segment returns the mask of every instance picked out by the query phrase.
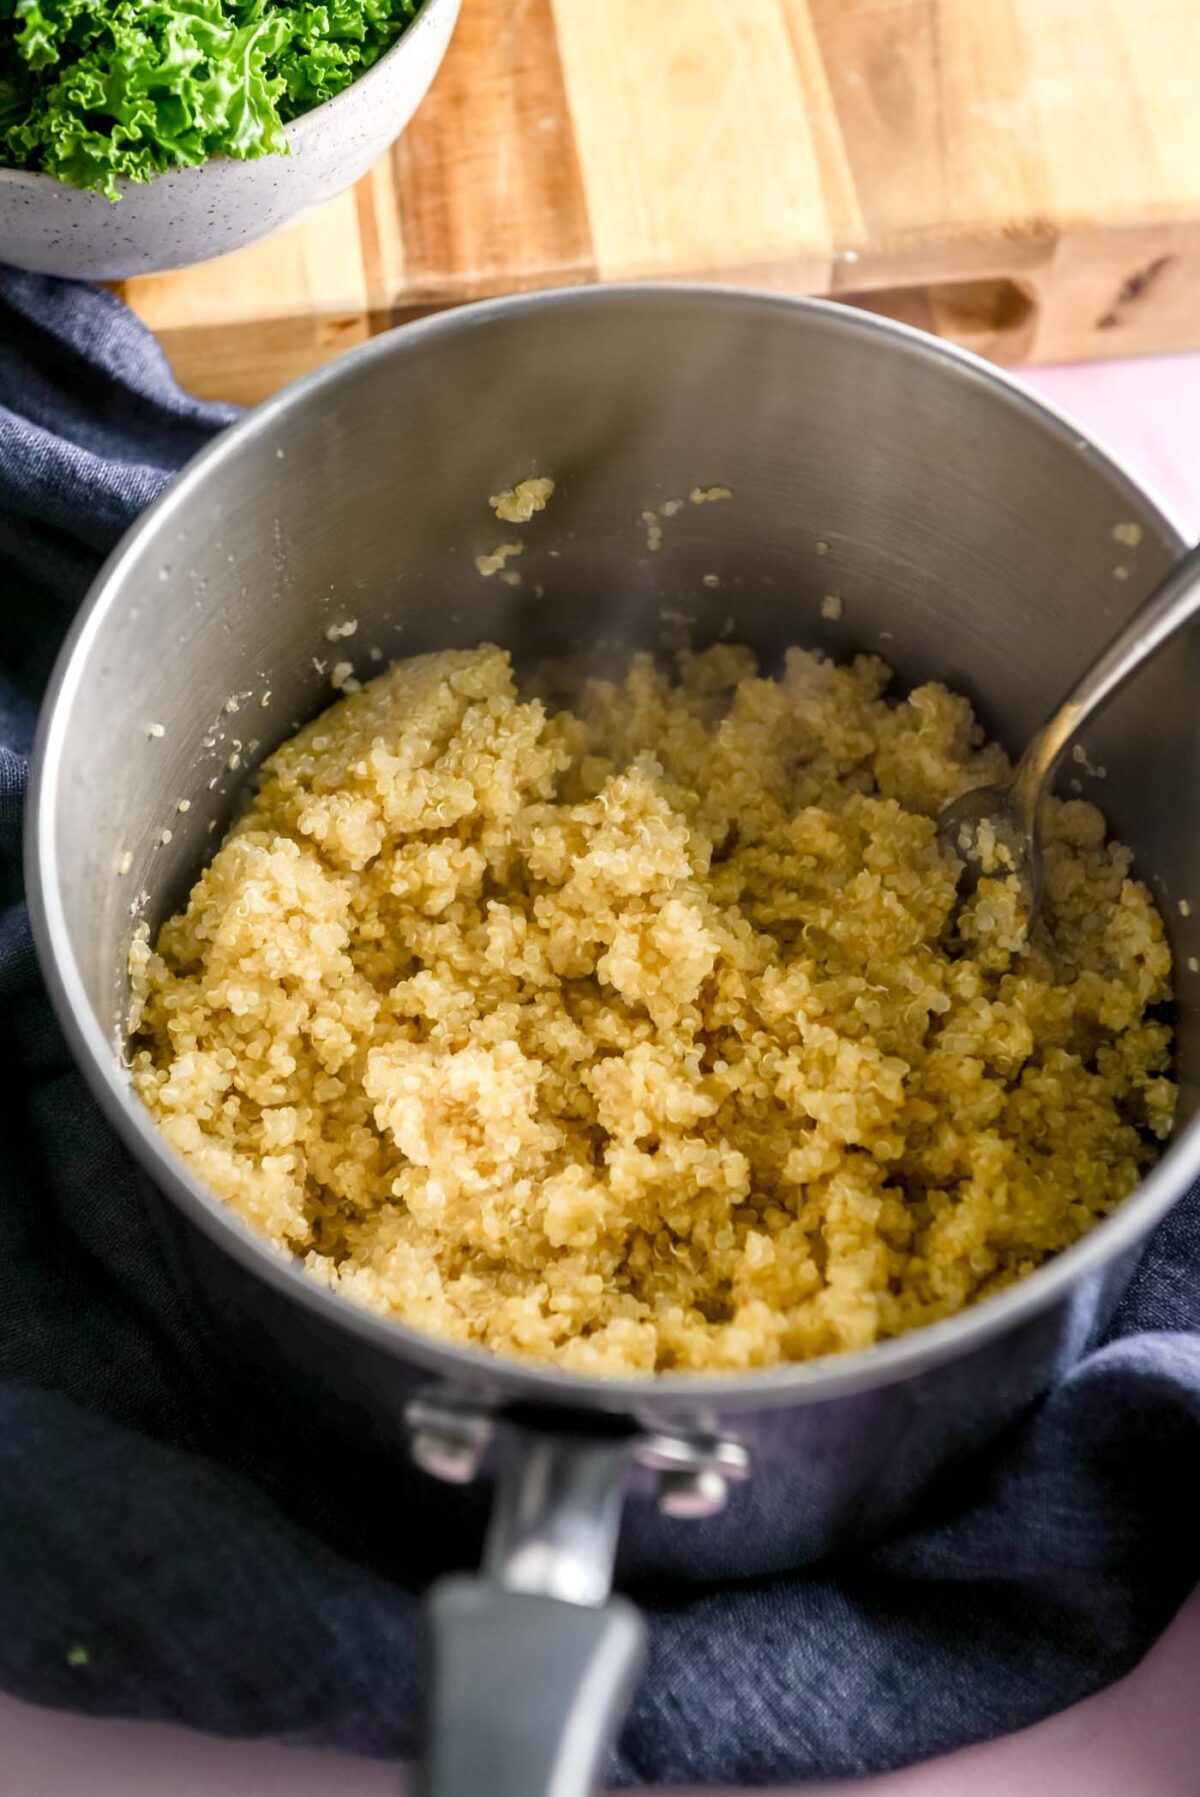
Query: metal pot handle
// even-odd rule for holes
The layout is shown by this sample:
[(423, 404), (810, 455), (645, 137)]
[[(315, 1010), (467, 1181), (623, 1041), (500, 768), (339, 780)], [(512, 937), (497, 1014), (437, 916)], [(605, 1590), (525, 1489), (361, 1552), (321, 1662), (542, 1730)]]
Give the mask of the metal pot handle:
[(644, 1624), (632, 1606), (617, 1598), (602, 1609), (584, 1609), (557, 1600), (506, 1592), (479, 1578), (443, 1580), (428, 1600), (433, 1653), (429, 1743), (421, 1788), (427, 1797), (586, 1797), (596, 1787), (638, 1679), (644, 1653)]
[(425, 1605), (431, 1650), (427, 1746), (420, 1787), (424, 1797), (585, 1797), (599, 1780), (641, 1671), (646, 1628), (635, 1608), (609, 1593), (631, 1440), (597, 1440), (508, 1428), (500, 1436), (497, 1492), (481, 1576), (453, 1576), (434, 1585)]
[(535, 1422), (495, 1418), (477, 1409), (469, 1394), (436, 1391), (416, 1397), (405, 1410), (413, 1457), (425, 1473), (452, 1484), (473, 1480), (494, 1440), (496, 1448), (496, 1493), (480, 1577), (456, 1576), (434, 1586), (425, 1605), (432, 1651), (426, 1754), (418, 1789), (427, 1797), (584, 1797), (600, 1776), (641, 1670), (645, 1628), (635, 1608), (610, 1593), (626, 1474), (634, 1462), (654, 1479), (662, 1514), (681, 1520), (713, 1517), (725, 1507), (729, 1484), (750, 1477), (749, 1453), (739, 1441), (698, 1418), (642, 1432), (617, 1421), (611, 1433), (578, 1433), (578, 1421), (539, 1412)]

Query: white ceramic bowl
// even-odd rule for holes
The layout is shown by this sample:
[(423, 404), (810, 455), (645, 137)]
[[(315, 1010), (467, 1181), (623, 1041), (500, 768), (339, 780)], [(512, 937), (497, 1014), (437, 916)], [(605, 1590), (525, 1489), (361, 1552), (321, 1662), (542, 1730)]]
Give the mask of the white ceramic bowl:
[(446, 52), (461, 0), (426, 0), (421, 12), (393, 47), (348, 89), (291, 123), (286, 130), (290, 153), (243, 162), (219, 157), (199, 167), (167, 172), (146, 183), (122, 182), (119, 202), (70, 186), (50, 176), (0, 168), (0, 261), (40, 273), (94, 280), (115, 280), (195, 263), (241, 248), (290, 224), (353, 184), (402, 132), (430, 86)]

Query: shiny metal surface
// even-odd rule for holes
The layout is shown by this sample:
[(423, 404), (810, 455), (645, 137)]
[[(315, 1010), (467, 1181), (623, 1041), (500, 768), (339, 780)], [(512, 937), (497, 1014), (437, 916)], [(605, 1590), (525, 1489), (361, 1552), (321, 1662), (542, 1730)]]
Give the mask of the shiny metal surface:
[(407, 1405), (404, 1415), (411, 1457), (420, 1469), (434, 1479), (453, 1485), (469, 1484), (479, 1473), (494, 1436), (494, 1419), (470, 1405), (438, 1403), (436, 1395), (419, 1395)]
[(582, 1605), (503, 1588), (487, 1579), (456, 1576), (438, 1582), (426, 1601), (426, 1631), (430, 1662), (426, 1756), (415, 1786), (420, 1797), (587, 1797), (600, 1781), (645, 1660), (645, 1624), (632, 1605), (618, 1596), (601, 1605)]
[(1011, 848), (1028, 893), (1029, 913), (1036, 913), (1042, 890), (1041, 827), (1045, 801), (1068, 749), (1117, 693), (1180, 632), (1193, 624), (1200, 609), (1200, 552), (1200, 548), (1187, 554), (1123, 625), (1094, 661), (1084, 669), (1059, 705), (1026, 746), (1008, 784), (976, 788), (948, 804), (938, 817), (939, 834), (951, 847), (959, 847), (964, 829), (972, 839), (981, 824), (988, 821)]
[(730, 1485), (750, 1478), (752, 1469), (750, 1455), (742, 1442), (725, 1437), (655, 1435), (642, 1437), (635, 1450), (636, 1463), (657, 1473), (657, 1500), (661, 1515), (677, 1520), (700, 1521), (720, 1515), (728, 1505)]
[(484, 1554), (483, 1574), (505, 1590), (554, 1598), (567, 1603), (597, 1607), (605, 1603), (611, 1590), (624, 1488), (633, 1443), (631, 1438), (597, 1439), (504, 1426), (496, 1493)]
[[(986, 367), (899, 327), (835, 307), (711, 290), (598, 288), (470, 307), (378, 340), (267, 404), (197, 462), (131, 536), (101, 579), (63, 659), (41, 732), (27, 841), (38, 948), (71, 1039), (102, 1104), (147, 1173), (164, 1231), (224, 1353), (305, 1415), (371, 1431), (381, 1454), (404, 1452), (404, 1403), (430, 1388), (468, 1389), (482, 1409), (545, 1403), (628, 1417), (647, 1430), (732, 1431), (749, 1447), (756, 1470), (719, 1515), (681, 1530), (659, 1514), (652, 1475), (638, 1473), (620, 1548), (623, 1570), (765, 1572), (890, 1526), (944, 1469), (970, 1454), (1025, 1406), (1118, 1294), (1143, 1236), (1200, 1170), (1195, 1122), (1200, 1025), (1192, 980), (1179, 981), (1180, 1125), (1169, 1153), (1120, 1212), (1052, 1265), (965, 1316), (860, 1354), (733, 1379), (599, 1381), (451, 1349), (348, 1306), (256, 1240), (171, 1157), (129, 1093), (114, 1056), (132, 906), (153, 925), (182, 898), (239, 796), (226, 738), (206, 747), (227, 696), (238, 693), (245, 757), (256, 760), (328, 699), (329, 623), (356, 616), (355, 648), (393, 654), (496, 639), (525, 666), (550, 653), (610, 662), (621, 645), (657, 646), (686, 622), (696, 643), (743, 637), (771, 664), (791, 642), (884, 653), (904, 683), (938, 677), (972, 694), (988, 727), (1018, 745), (1183, 550), (1178, 532), (1146, 496), (1087, 440)], [(1115, 700), (1085, 742), (1108, 779), (1093, 787), (1161, 898), (1180, 965), (1199, 950), (1200, 902), (1183, 918), (1176, 900), (1200, 897), (1200, 763), (1194, 705), (1200, 650), (1190, 635)], [(553, 473), (559, 487), (548, 511), (526, 529), (519, 590), (480, 579), (473, 558), (501, 540), (486, 496), (532, 472)], [(734, 488), (732, 502), (681, 509), (651, 554), (639, 516), (649, 505), (713, 482)], [(1114, 581), (1113, 526), (1130, 521), (1144, 530), (1128, 582)], [(830, 590), (843, 600), (838, 620), (821, 610)]]

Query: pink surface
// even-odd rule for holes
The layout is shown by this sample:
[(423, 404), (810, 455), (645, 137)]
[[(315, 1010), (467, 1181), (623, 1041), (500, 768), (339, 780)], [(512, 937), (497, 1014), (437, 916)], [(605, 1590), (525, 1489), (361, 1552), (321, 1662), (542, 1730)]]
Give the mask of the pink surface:
[[(1071, 1797), (1193, 1797), (1200, 1788), (1200, 1706), (1195, 1698), (1200, 1665), (1200, 1599), (1197, 1592), (1163, 1639), (1134, 1673), (1112, 1689), (1021, 1734), (898, 1774), (854, 1785), (861, 1797)], [(253, 1797), (378, 1797), (395, 1797), (399, 1784), (395, 1767), (268, 1745), (223, 1743), (170, 1726), (94, 1721), (37, 1710), (0, 1696), (0, 1786), (7, 1797)], [(1028, 372), (1028, 384), (1115, 450), (1167, 505), (1192, 536), (1200, 532), (1200, 354)], [(807, 1797), (848, 1789), (824, 1784), (803, 1787)]]
[(1172, 511), (1193, 537), (1200, 534), (1200, 353), (1021, 371), (1027, 384), (1054, 405), (1068, 412), (1091, 434), (1123, 458), (1131, 470)]

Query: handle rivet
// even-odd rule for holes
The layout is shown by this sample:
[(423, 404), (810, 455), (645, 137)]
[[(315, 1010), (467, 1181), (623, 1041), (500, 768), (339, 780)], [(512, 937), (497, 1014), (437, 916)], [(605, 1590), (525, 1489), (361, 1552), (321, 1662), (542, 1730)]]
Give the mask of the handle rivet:
[(681, 1520), (698, 1520), (714, 1516), (724, 1510), (728, 1497), (728, 1482), (721, 1473), (710, 1467), (699, 1467), (687, 1470), (662, 1472), (659, 1477), (658, 1492), (659, 1507), (664, 1515)]
[(469, 1484), (479, 1472), (492, 1438), (493, 1420), (478, 1410), (443, 1401), (434, 1396), (422, 1395), (412, 1399), (406, 1410), (410, 1454), (415, 1464), (428, 1475), (446, 1483), (461, 1485)]
[(480, 1445), (467, 1439), (432, 1430), (423, 1430), (415, 1433), (410, 1440), (411, 1455), (417, 1466), (427, 1474), (445, 1483), (464, 1485), (472, 1481), (478, 1471), (482, 1455)]

